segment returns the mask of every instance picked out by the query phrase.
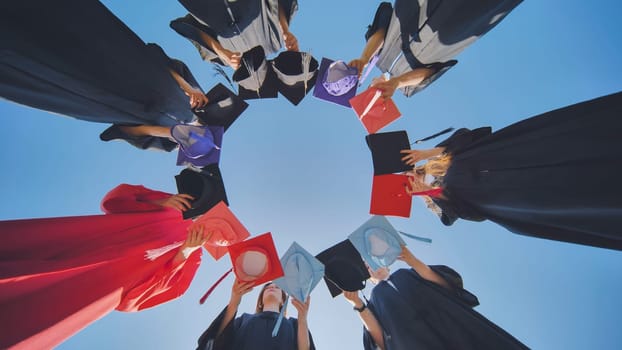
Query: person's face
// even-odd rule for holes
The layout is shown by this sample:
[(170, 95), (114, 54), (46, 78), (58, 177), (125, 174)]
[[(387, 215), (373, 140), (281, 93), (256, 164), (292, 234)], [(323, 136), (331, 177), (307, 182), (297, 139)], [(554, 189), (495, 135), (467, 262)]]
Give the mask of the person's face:
[(265, 287), (262, 299), (264, 306), (268, 301), (268, 304), (271, 300), (272, 302), (277, 301), (281, 303), (283, 302), (282, 297), (282, 291), (276, 284), (272, 283), (271, 283)]

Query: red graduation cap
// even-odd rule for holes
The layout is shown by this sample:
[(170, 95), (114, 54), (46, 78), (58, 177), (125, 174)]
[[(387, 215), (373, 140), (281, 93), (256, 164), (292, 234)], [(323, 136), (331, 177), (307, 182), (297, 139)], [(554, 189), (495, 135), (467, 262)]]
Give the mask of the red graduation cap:
[(269, 232), (245, 241), (237, 243), (228, 247), (229, 252), (233, 267), (233, 271), (239, 280), (247, 282), (253, 282), (254, 286), (273, 280), (284, 275), (278, 254), (275, 247), (271, 234)]
[(227, 247), (231, 245), (242, 241), (249, 237), (250, 233), (227, 206), (222, 200), (207, 212), (198, 218), (191, 226), (200, 225), (204, 225), (204, 232), (212, 235), (210, 237), (203, 246), (212, 256), (217, 261), (228, 252)]
[(401, 113), (391, 98), (386, 99), (381, 97), (382, 91), (376, 88), (368, 88), (367, 90), (349, 100), (350, 104), (369, 134), (373, 134), (400, 117)]
[(372, 191), (371, 196), (370, 214), (379, 215), (399, 216), (408, 218), (410, 216), (412, 201), (412, 196), (405, 191), (409, 184), (408, 175), (388, 174), (386, 175), (377, 175), (373, 177)]

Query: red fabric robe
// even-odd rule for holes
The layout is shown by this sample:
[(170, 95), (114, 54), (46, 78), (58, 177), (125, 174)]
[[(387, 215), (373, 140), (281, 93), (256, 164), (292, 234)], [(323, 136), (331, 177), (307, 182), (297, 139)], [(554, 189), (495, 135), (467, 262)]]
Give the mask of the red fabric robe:
[(153, 260), (146, 259), (146, 251), (185, 241), (190, 220), (184, 221), (178, 211), (164, 208), (145, 201), (167, 197), (171, 194), (149, 190), (145, 187), (122, 184), (111, 191), (104, 197), (101, 206), (106, 215), (100, 215), (4, 221), (0, 222), (0, 339), (0, 348), (29, 349), (51, 348), (113, 310), (132, 312), (155, 306), (178, 297), (186, 291), (200, 263), (201, 250), (196, 250), (182, 263), (173, 266), (173, 259), (179, 248), (175, 247)]

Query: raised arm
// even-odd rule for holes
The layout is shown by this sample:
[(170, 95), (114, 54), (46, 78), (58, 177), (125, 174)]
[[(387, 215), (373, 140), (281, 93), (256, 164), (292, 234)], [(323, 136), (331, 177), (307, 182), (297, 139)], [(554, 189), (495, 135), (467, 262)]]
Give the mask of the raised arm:
[(445, 152), (445, 147), (434, 147), (436, 148), (421, 150), (402, 150), (399, 152), (405, 155), (401, 160), (408, 165), (414, 166), (417, 162), (435, 157), (441, 155)]
[(226, 309), (224, 317), (217, 332), (216, 337), (220, 336), (235, 316), (243, 295), (249, 293), (253, 288), (252, 283), (248, 282), (242, 282), (236, 278), (232, 288), (231, 297)]
[(170, 74), (175, 80), (183, 91), (190, 97), (190, 104), (191, 108), (201, 107), (208, 103), (208, 99), (202, 91), (192, 86), (180, 75), (176, 71), (169, 69)]
[(283, 6), (279, 3), (279, 22), (282, 29), (283, 37), (283, 41), (285, 45), (286, 50), (291, 51), (299, 51), (299, 47), (297, 39), (289, 30), (289, 25), (287, 15)]
[(292, 299), (292, 303), (298, 312), (297, 331), (297, 342), (298, 350), (311, 350), (311, 345), (309, 335), (308, 324), (307, 319), (308, 311), (310, 303), (310, 295), (304, 304), (293, 297)]
[(350, 303), (355, 309), (362, 310), (358, 313), (361, 320), (366, 329), (370, 334), (375, 344), (381, 349), (385, 349), (385, 347), (382, 328), (375, 316), (364, 303), (361, 299), (357, 291), (353, 292), (343, 291), (343, 295)]
[(398, 259), (403, 261), (416, 271), (421, 277), (429, 281), (449, 289), (451, 288), (445, 279), (444, 279), (427, 265), (422, 262), (412, 254), (412, 252), (404, 245), (402, 248), (402, 252)]
[(377, 80), (370, 86), (380, 89), (384, 98), (390, 98), (394, 93), (396, 89), (411, 86), (416, 86), (436, 72), (431, 68), (417, 68), (401, 75), (385, 80)]
[(372, 56), (376, 54), (382, 47), (384, 43), (384, 39), (386, 34), (386, 29), (380, 27), (367, 41), (365, 46), (359, 58), (358, 59), (354, 59), (348, 63), (349, 66), (357, 68), (360, 77), (365, 67), (368, 63)]

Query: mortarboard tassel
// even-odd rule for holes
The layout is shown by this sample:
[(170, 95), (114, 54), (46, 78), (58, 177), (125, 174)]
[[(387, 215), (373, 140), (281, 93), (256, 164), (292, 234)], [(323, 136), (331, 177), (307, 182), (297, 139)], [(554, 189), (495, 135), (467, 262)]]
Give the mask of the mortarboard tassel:
[(380, 97), (382, 93), (381, 90), (377, 90), (374, 94), (374, 95), (359, 118), (361, 121), (371, 109), (376, 102)]
[(361, 86), (371, 72), (371, 71), (375, 65), (379, 58), (379, 54), (375, 54), (371, 59), (367, 66), (362, 73), (361, 77), (359, 80), (359, 86)]
[(233, 268), (231, 268), (216, 281), (214, 285), (211, 286), (208, 290), (202, 297), (199, 301), (200, 304), (204, 304), (204, 303), (207, 298), (220, 283), (233, 271)]
[(420, 143), (437, 137), (441, 135), (445, 134), (454, 130), (454, 128), (452, 127), (450, 127), (432, 135), (418, 140), (412, 143), (411, 144), (411, 145)]
[(432, 239), (424, 237), (417, 236), (407, 233), (401, 231), (397, 231), (401, 234), (412, 239), (428, 243), (432, 243)]
[(233, 90), (234, 88), (234, 86), (232, 81), (221, 66), (215, 63), (213, 63), (213, 68), (215, 71), (214, 75), (213, 76), (215, 77), (219, 75), (225, 78), (228, 83), (231, 87)]
[(302, 63), (301, 61), (302, 66), (302, 70), (304, 78), (304, 91), (306, 95), (308, 88), (308, 79), (310, 66), (310, 62), (312, 57), (311, 52), (307, 53), (308, 52), (303, 52), (302, 55)]
[(274, 337), (277, 335), (280, 328), (281, 323), (284, 316), (284, 313), (287, 306), (289, 296), (287, 294), (283, 305), (281, 309), (275, 325), (272, 332), (272, 337)]
[(144, 256), (146, 261), (147, 260), (154, 260), (170, 251), (183, 245), (184, 241), (178, 241), (180, 242), (175, 242), (166, 246), (159, 248), (146, 250)]

